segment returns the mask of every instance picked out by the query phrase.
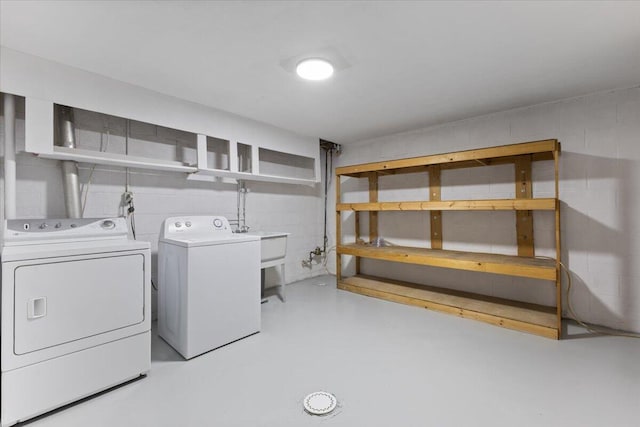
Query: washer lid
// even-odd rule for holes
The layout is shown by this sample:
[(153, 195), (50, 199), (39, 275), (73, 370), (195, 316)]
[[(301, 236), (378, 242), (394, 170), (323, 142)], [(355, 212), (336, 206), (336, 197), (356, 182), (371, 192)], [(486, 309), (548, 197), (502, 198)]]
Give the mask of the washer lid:
[(183, 247), (193, 247), (208, 246), (256, 241), (260, 240), (259, 236), (243, 234), (233, 234), (229, 236), (219, 236), (221, 237), (202, 235), (190, 235), (168, 238), (160, 238), (159, 241), (165, 243)]
[(310, 394), (305, 397), (303, 403), (305, 410), (309, 413), (315, 415), (324, 415), (328, 414), (334, 410), (337, 405), (337, 401), (336, 397), (332, 394), (327, 392), (322, 391), (318, 391)]

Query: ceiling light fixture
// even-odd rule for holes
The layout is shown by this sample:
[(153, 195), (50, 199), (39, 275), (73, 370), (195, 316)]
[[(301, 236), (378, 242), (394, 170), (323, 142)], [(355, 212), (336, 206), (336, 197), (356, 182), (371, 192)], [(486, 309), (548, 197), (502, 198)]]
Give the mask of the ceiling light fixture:
[(296, 68), (296, 73), (302, 78), (308, 80), (313, 80), (315, 81), (327, 79), (333, 75), (334, 69), (333, 65), (326, 60), (318, 58), (309, 58), (311, 59), (306, 59), (299, 62)]

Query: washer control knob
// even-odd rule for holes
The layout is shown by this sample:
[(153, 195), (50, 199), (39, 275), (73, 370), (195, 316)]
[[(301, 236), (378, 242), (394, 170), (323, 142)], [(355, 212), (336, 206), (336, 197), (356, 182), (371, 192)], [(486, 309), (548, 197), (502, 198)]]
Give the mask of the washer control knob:
[(105, 220), (101, 223), (101, 227), (105, 229), (111, 229), (115, 228), (115, 222), (111, 220)]
[(48, 227), (48, 224), (46, 223), (41, 223), (39, 226), (40, 229), (44, 229)]
[(174, 224), (176, 228), (180, 228), (182, 227), (182, 223), (181, 222), (177, 222)]
[(55, 224), (55, 228), (58, 229), (62, 227), (62, 224), (59, 222)]
[(222, 221), (220, 219), (216, 218), (215, 220), (214, 218), (213, 224), (215, 228), (221, 228), (222, 226)]
[(71, 225), (70, 223), (70, 228), (76, 228), (77, 226), (77, 224), (73, 223)]
[(23, 225), (23, 229), (26, 231), (28, 231), (30, 228), (30, 224), (28, 223), (24, 223)]
[(191, 227), (192, 223), (190, 221), (186, 221), (185, 224), (186, 227)]

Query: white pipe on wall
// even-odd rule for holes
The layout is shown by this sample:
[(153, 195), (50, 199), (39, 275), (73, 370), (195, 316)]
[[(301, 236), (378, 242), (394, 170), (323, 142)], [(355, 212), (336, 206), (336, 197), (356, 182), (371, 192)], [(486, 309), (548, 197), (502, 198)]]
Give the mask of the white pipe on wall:
[(15, 99), (14, 95), (4, 93), (4, 101), (4, 193), (5, 219), (16, 219), (16, 161), (15, 116)]

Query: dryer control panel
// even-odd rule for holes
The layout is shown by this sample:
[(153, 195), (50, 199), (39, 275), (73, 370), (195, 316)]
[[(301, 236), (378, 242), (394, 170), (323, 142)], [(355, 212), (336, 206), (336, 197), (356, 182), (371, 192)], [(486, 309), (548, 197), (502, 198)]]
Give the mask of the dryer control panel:
[(4, 233), (4, 239), (5, 245), (16, 244), (26, 244), (47, 241), (47, 242), (58, 241), (63, 242), (90, 239), (102, 239), (127, 238), (128, 229), (125, 217), (90, 219), (21, 219), (7, 220)]

